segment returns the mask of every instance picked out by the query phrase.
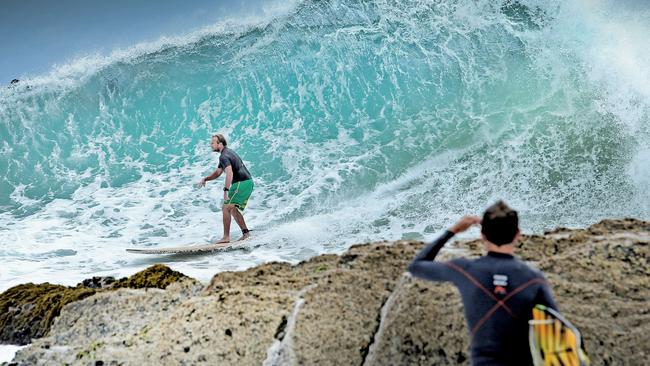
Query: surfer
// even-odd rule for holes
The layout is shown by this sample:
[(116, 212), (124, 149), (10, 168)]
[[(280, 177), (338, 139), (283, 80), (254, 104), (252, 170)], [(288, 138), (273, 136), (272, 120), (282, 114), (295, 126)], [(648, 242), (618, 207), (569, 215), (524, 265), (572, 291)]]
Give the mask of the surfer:
[[(427, 246), (418, 254), (410, 265), (409, 270), (414, 276), (433, 281), (450, 281), (459, 289), (463, 302), (466, 320), (470, 331), (471, 343), (471, 365), (533, 365), (528, 342), (528, 321), (532, 316), (532, 309), (538, 304), (557, 309), (549, 287), (543, 275), (513, 256), (514, 246), (520, 235), (517, 212), (508, 207), (504, 202), (500, 201), (486, 209), (482, 220), (476, 216), (465, 216), (450, 228), (439, 238)], [(458, 258), (447, 262), (433, 260), (447, 241), (455, 235), (468, 229), (473, 225), (481, 225), (481, 238), (487, 254), (477, 259)]]
[(213, 173), (206, 177), (202, 178), (198, 184), (199, 188), (205, 186), (206, 182), (217, 178), (225, 171), (226, 177), (224, 187), (223, 222), (224, 232), (223, 236), (216, 244), (222, 243), (225, 244), (230, 242), (230, 229), (231, 219), (234, 217), (243, 234), (240, 240), (244, 240), (250, 238), (250, 232), (246, 225), (242, 212), (245, 208), (249, 198), (253, 190), (253, 181), (251, 176), (241, 159), (234, 151), (227, 147), (227, 142), (225, 138), (222, 134), (216, 134), (212, 136), (211, 145), (212, 151), (220, 153), (218, 168)]

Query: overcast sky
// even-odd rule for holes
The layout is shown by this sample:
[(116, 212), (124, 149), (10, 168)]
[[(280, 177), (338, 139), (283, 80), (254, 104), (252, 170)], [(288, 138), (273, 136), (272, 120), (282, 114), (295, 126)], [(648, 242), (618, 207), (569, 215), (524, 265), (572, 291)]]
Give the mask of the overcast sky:
[(181, 35), (214, 23), (227, 16), (261, 13), (263, 0), (104, 0), (0, 0), (0, 85), (9, 83), (11, 79), (48, 73), (53, 64), (64, 64), (77, 57), (98, 52), (108, 54), (116, 48), (125, 48), (140, 42), (154, 41), (163, 36)]

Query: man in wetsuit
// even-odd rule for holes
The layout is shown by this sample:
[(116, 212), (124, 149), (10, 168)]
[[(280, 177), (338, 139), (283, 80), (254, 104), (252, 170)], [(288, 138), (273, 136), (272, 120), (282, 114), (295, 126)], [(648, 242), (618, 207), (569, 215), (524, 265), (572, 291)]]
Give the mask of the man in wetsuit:
[(198, 184), (199, 188), (205, 186), (206, 182), (218, 178), (224, 171), (226, 175), (224, 187), (223, 223), (224, 231), (223, 237), (216, 243), (226, 244), (230, 242), (230, 230), (231, 218), (234, 217), (243, 234), (241, 240), (249, 239), (250, 234), (241, 211), (245, 209), (249, 198), (253, 190), (253, 181), (249, 172), (239, 156), (232, 150), (226, 147), (227, 142), (224, 136), (220, 134), (214, 134), (211, 140), (211, 146), (214, 152), (220, 152), (219, 164), (218, 167), (213, 173), (206, 177), (202, 178)]
[[(409, 270), (414, 276), (433, 281), (451, 281), (459, 290), (464, 306), (465, 317), (469, 328), (471, 340), (470, 348), (472, 365), (532, 365), (532, 359), (529, 348), (528, 337), (528, 321), (532, 315), (532, 309), (537, 303), (557, 309), (548, 285), (543, 275), (513, 256), (514, 244), (519, 237), (518, 217), (516, 212), (500, 201), (486, 209), (482, 220), (475, 216), (465, 216), (436, 240), (427, 246), (420, 252), (409, 266)], [(433, 260), (447, 241), (457, 234), (466, 230), (473, 225), (481, 225), (481, 235), (487, 254), (477, 259), (458, 258), (447, 262)]]

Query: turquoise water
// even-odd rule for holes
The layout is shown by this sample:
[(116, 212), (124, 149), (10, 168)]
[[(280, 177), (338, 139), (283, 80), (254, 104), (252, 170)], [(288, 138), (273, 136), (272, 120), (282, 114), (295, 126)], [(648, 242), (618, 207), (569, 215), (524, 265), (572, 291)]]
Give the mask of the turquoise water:
[[(298, 261), (320, 253), (341, 251), (355, 242), (404, 238), (427, 239), (464, 213), (479, 213), (496, 199), (504, 199), (521, 212), (523, 229), (536, 232), (562, 225), (587, 225), (602, 218), (628, 216), (650, 219), (649, 127), (650, 103), (649, 9), (611, 2), (511, 1), (303, 1), (286, 5), (264, 19), (225, 22), (193, 34), (118, 51), (108, 57), (84, 58), (0, 91), (0, 260), (0, 289), (26, 281), (77, 282), (92, 275), (129, 273), (159, 261), (205, 280), (217, 271), (239, 269), (270, 260)], [(221, 180), (199, 190), (194, 184), (217, 167), (218, 156), (209, 150), (210, 135), (223, 132), (254, 175), (256, 188), (245, 215), (256, 237), (239, 250), (210, 256), (143, 257), (124, 253), (128, 247), (160, 247), (204, 243), (221, 237)]]

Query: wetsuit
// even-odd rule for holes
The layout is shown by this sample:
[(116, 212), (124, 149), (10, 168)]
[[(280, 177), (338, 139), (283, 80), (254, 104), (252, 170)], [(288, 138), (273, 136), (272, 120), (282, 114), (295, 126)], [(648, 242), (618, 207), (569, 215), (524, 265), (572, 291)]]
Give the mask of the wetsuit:
[(542, 274), (511, 255), (493, 252), (474, 260), (459, 258), (447, 262), (433, 261), (443, 245), (455, 234), (447, 230), (442, 236), (427, 246), (418, 254), (409, 267), (409, 271), (415, 276), (432, 281), (450, 281), (459, 289), (464, 306), (465, 317), (468, 324), (471, 340), (471, 355), (472, 365), (533, 365), (528, 342), (528, 322), (535, 304), (541, 304), (557, 309), (546, 280)]

